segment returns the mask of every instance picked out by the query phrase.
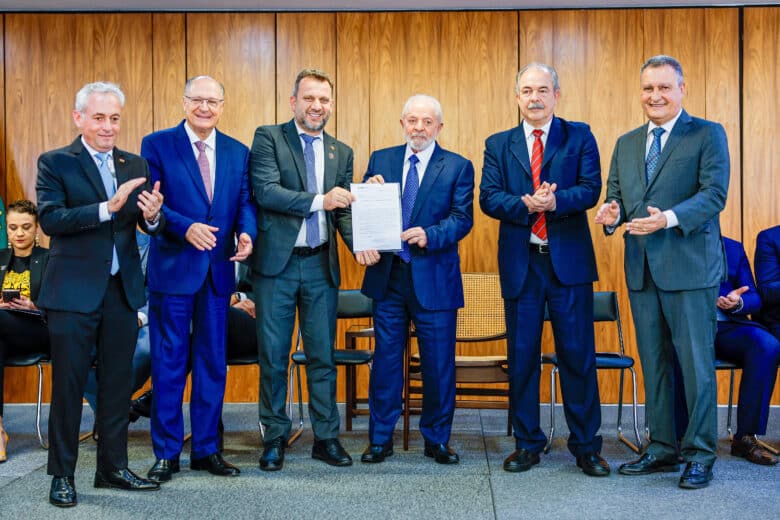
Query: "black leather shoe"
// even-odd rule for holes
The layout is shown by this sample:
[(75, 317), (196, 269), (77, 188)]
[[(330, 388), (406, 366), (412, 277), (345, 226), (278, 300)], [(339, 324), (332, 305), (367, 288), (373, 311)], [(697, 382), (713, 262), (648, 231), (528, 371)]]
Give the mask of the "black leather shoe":
[(662, 460), (657, 458), (652, 454), (645, 452), (639, 459), (622, 464), (617, 471), (624, 475), (644, 475), (659, 472), (675, 472), (679, 470), (679, 464), (676, 457)]
[(608, 462), (597, 452), (589, 452), (577, 457), (576, 462), (577, 466), (586, 474), (590, 476), (601, 477), (608, 476), (610, 473), (610, 468)]
[(459, 461), (459, 455), (454, 450), (450, 448), (448, 444), (434, 444), (426, 442), (424, 450), (424, 456), (434, 458), (435, 462), (441, 464), (457, 464)]
[(53, 477), (49, 497), (50, 503), (58, 507), (72, 507), (77, 505), (77, 494), (75, 489), (74, 478), (72, 477)]
[(391, 441), (384, 445), (378, 444), (372, 444), (368, 446), (361, 456), (361, 462), (366, 463), (381, 463), (388, 457), (393, 455), (393, 443)]
[(778, 463), (778, 459), (773, 456), (770, 452), (762, 447), (755, 435), (745, 435), (740, 438), (734, 437), (731, 446), (731, 455), (744, 458), (750, 462), (761, 465), (774, 465)]
[(197, 459), (192, 459), (190, 463), (191, 470), (206, 470), (213, 475), (222, 476), (238, 476), (240, 472), (239, 468), (224, 460), (219, 452), (216, 452), (206, 457)]
[(130, 423), (138, 420), (139, 417), (144, 417), (149, 418), (151, 414), (151, 410), (153, 394), (151, 390), (149, 390), (136, 399), (131, 401), (129, 416)]
[(130, 469), (125, 468), (120, 470), (108, 471), (97, 470), (95, 474), (94, 483), (94, 488), (110, 488), (137, 491), (150, 491), (159, 489), (159, 484), (150, 480), (144, 479), (135, 475)]
[(686, 489), (700, 489), (708, 486), (713, 477), (712, 466), (693, 461), (687, 463), (679, 482), (679, 487)]
[(224, 424), (221, 417), (218, 423), (218, 450), (221, 454), (224, 450)]
[(349, 455), (344, 449), (337, 438), (331, 439), (315, 440), (312, 450), (312, 458), (323, 461), (332, 466), (337, 466), (342, 467), (347, 466), (351, 466), (353, 461)]
[(284, 461), (284, 453), (286, 445), (286, 440), (281, 436), (265, 442), (265, 443), (263, 452), (259, 460), (260, 469), (266, 471), (276, 471), (282, 469)]
[(506, 458), (503, 464), (503, 470), (510, 472), (522, 472), (530, 470), (532, 466), (538, 464), (540, 461), (540, 457), (538, 453), (532, 453), (524, 448), (517, 449)]
[(159, 483), (170, 481), (174, 473), (178, 473), (180, 470), (180, 464), (179, 457), (172, 459), (158, 459), (148, 472), (146, 477), (151, 481)]

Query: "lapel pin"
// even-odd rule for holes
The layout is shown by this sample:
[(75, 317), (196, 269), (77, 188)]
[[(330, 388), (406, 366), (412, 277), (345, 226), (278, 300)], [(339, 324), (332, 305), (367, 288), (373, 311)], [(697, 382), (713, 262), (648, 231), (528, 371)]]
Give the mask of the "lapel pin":
[(333, 160), (334, 159), (334, 155), (331, 151), (329, 154), (329, 159)]
[(126, 161), (125, 161), (124, 157), (120, 156), (121, 157), (117, 157), (119, 158), (117, 159), (120, 164), (125, 164)]

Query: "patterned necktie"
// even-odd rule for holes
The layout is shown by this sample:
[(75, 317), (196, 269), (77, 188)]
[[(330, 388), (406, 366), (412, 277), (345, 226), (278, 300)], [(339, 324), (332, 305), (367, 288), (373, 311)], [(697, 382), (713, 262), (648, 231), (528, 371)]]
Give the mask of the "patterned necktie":
[[(416, 166), (420, 159), (414, 154), (409, 157), (409, 167), (403, 191), (401, 203), (402, 207), (402, 215), (403, 231), (410, 227), (411, 216), (414, 206), (419, 188), (419, 178)], [(407, 241), (402, 241), (402, 249), (398, 254), (404, 262), (409, 263), (411, 260), (410, 250)]]
[(205, 152), (206, 148), (206, 143), (202, 141), (195, 141), (195, 145), (199, 152), (197, 160), (200, 172), (209, 201), (211, 202), (213, 198), (210, 167), (207, 156)]
[(661, 135), (666, 131), (661, 127), (657, 127), (652, 130), (653, 136), (653, 140), (646, 158), (646, 181), (648, 185), (653, 178), (661, 155)]
[[(110, 154), (107, 152), (99, 152), (94, 155), (99, 160), (98, 167), (101, 177), (108, 199), (112, 198), (116, 192), (116, 189), (114, 176), (109, 167), (109, 160)], [(111, 274), (114, 275), (119, 271), (119, 265), (117, 252), (115, 246), (113, 246), (112, 257)]]
[[(307, 183), (307, 192), (318, 194), (319, 192), (316, 175), (316, 171), (315, 156), (313, 146), (313, 142), (320, 138), (306, 134), (299, 134), (305, 143), (304, 152), (304, 159), (306, 171)], [(312, 212), (306, 219), (306, 242), (309, 248), (319, 247), (321, 241), (319, 225), (318, 212)]]
[[(541, 183), (541, 174), (543, 155), (543, 144), (541, 138), (543, 131), (538, 128), (532, 132), (535, 138), (532, 149), (531, 168), (534, 192), (538, 189)], [(547, 241), (546, 217), (544, 212), (537, 214), (536, 219), (532, 226), (532, 233), (543, 241)]]

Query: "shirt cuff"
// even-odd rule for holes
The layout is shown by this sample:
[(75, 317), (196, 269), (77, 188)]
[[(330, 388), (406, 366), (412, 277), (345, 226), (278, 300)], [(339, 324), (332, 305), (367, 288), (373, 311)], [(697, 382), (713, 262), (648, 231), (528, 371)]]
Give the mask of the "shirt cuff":
[(99, 203), (99, 222), (105, 222), (111, 220), (112, 215), (108, 208), (108, 200), (103, 202)]
[(675, 214), (672, 210), (666, 210), (662, 212), (666, 216), (667, 222), (666, 229), (677, 227), (679, 224), (678, 220)]
[(151, 221), (147, 220), (146, 221), (147, 226), (147, 231), (152, 232), (154, 232), (159, 226), (160, 222), (159, 218), (158, 221), (153, 223)]
[(313, 212), (320, 211), (324, 209), (324, 195), (320, 194), (316, 194), (312, 202), (310, 209), (310, 213)]
[(140, 311), (137, 312), (137, 317), (141, 327), (149, 325), (148, 324), (148, 316), (144, 313)]

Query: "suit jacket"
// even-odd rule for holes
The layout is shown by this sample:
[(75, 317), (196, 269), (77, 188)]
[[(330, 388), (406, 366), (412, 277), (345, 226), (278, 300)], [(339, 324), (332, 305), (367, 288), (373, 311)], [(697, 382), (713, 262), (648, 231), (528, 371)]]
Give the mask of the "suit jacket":
[[(103, 300), (110, 275), (113, 248), (116, 247), (124, 291), (131, 308), (138, 309), (145, 303), (144, 282), (135, 236), (136, 225), (153, 234), (165, 228), (165, 215), (152, 233), (148, 227), (137, 204), (138, 195), (144, 190), (152, 191), (148, 182), (132, 192), (124, 206), (108, 221), (100, 223), (98, 205), (108, 199), (97, 165), (83, 145), (79, 135), (69, 146), (44, 153), (39, 158), (36, 188), (39, 211), (39, 222), (43, 231), (51, 237), (48, 266), (43, 277), (37, 306), (46, 309), (86, 313), (96, 311)], [(149, 170), (146, 162), (140, 156), (116, 148), (112, 151), (118, 185), (138, 176), (148, 179)]]
[[(667, 291), (689, 290), (719, 286), (726, 272), (725, 259), (720, 235), (719, 214), (725, 206), (729, 180), (729, 154), (725, 131), (719, 124), (690, 116), (683, 110), (672, 130), (662, 151), (654, 177), (648, 186), (645, 174), (645, 162), (647, 135), (647, 124), (620, 137), (615, 145), (608, 180), (606, 201), (616, 200), (620, 207), (620, 223), (647, 216), (647, 206), (674, 211), (679, 223), (676, 227), (657, 231), (647, 236), (624, 235), (626, 280), (630, 290), (643, 289), (644, 266), (646, 261), (653, 280), (660, 289)], [(605, 227), (605, 232), (610, 233), (615, 231)]]
[[(178, 126), (147, 135), (142, 141), (141, 155), (148, 160), (152, 182), (161, 181), (160, 190), (165, 196), (163, 211), (167, 219), (167, 228), (151, 240), (148, 276), (149, 289), (158, 293), (184, 295), (193, 294), (200, 289), (209, 272), (217, 294), (224, 295), (235, 290), (234, 265), (229, 259), (235, 254), (235, 236), (243, 232), (256, 239), (256, 211), (251, 199), (248, 177), (248, 148), (238, 141), (216, 130), (215, 151), (215, 182), (212, 201), (209, 201), (192, 146), (182, 121)], [(217, 245), (210, 251), (199, 251), (185, 239), (186, 232), (193, 223), (203, 223), (220, 228), (216, 233)]]
[(780, 324), (780, 225), (762, 231), (758, 234), (754, 262), (758, 290), (763, 302), (763, 307), (761, 311), (761, 321), (771, 328)]
[[(257, 127), (250, 155), (250, 171), (251, 183), (258, 206), (258, 236), (251, 262), (252, 271), (263, 276), (274, 276), (279, 274), (288, 262), (304, 218), (308, 215), (315, 194), (306, 191), (306, 172), (302, 148), (294, 121), (283, 124)], [(325, 160), (323, 194), (338, 186), (348, 190), (353, 174), (353, 153), (351, 148), (324, 132), (323, 135)], [(347, 208), (326, 212), (329, 247), (329, 261), (331, 282), (336, 288), (340, 283), (340, 274), (336, 235), (337, 229), (348, 246), (352, 249), (351, 211)]]
[(758, 313), (762, 304), (760, 296), (755, 284), (749, 262), (742, 244), (730, 238), (722, 237), (727, 261), (727, 279), (720, 284), (719, 296), (725, 296), (733, 290), (745, 286), (750, 289), (741, 295), (743, 304), (742, 308), (734, 312), (723, 312), (731, 321), (743, 323), (754, 324), (747, 316)]
[[(411, 272), (416, 296), (422, 307), (428, 310), (440, 310), (455, 309), (464, 306), (463, 291), (458, 250), (458, 242), (469, 233), (473, 225), (474, 170), (471, 162), (458, 154), (445, 150), (435, 143), (435, 148), (423, 176), (412, 212), (409, 227), (423, 227), (428, 241), (426, 248), (411, 246)], [(371, 156), (364, 180), (381, 173), (386, 183), (401, 183), (406, 145), (375, 151)], [(362, 289), (363, 293), (375, 300), (384, 299), (389, 280), (394, 253), (383, 253), (378, 263), (366, 269)]]
[[(30, 263), (30, 299), (35, 303), (37, 301), (41, 285), (42, 278), (48, 262), (48, 249), (35, 246), (32, 251)], [(0, 288), (3, 285), (6, 273), (10, 266), (11, 261), (13, 257), (13, 249), (9, 248), (0, 250)]]
[[(553, 117), (544, 151), (541, 175), (541, 180), (557, 184), (555, 211), (546, 212), (549, 248), (554, 271), (560, 282), (565, 285), (589, 284), (598, 279), (596, 264), (586, 211), (595, 205), (600, 195), (601, 185), (599, 154), (596, 142), (588, 125)], [(521, 199), (522, 195), (534, 193), (530, 162), (523, 125), (491, 136), (485, 142), (484, 163), (480, 191), (480, 205), (484, 213), (500, 221), (498, 259), (503, 298), (513, 299), (519, 296), (526, 278), (529, 260), (529, 243), (534, 219)]]

